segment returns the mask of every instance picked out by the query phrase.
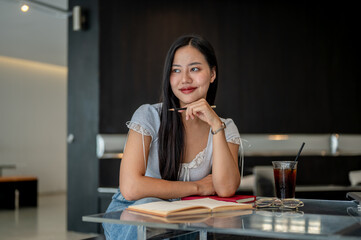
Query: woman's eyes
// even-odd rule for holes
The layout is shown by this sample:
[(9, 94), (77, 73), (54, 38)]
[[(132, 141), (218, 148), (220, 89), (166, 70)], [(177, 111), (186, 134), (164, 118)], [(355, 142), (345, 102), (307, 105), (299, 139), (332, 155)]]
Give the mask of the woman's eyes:
[[(194, 67), (189, 70), (192, 72), (196, 72), (200, 70), (198, 67)], [(172, 69), (172, 72), (175, 73), (179, 73), (182, 71), (179, 69)]]

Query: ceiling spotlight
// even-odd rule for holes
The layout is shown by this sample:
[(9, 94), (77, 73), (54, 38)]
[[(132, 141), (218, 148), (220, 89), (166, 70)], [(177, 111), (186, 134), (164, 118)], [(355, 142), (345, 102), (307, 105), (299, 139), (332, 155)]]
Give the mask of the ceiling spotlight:
[(27, 12), (29, 10), (29, 6), (25, 4), (24, 3), (21, 7), (21, 11), (23, 12)]

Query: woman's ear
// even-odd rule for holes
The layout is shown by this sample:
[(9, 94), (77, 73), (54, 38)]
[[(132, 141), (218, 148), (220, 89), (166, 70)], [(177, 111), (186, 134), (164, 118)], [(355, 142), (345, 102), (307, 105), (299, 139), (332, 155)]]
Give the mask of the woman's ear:
[(209, 82), (213, 83), (216, 78), (216, 67), (214, 66), (211, 70), (211, 81)]

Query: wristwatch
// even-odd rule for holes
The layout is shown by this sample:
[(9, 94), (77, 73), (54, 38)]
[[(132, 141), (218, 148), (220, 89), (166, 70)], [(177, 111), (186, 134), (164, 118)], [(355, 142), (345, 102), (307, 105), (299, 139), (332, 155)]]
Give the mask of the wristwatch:
[(214, 131), (211, 129), (212, 136), (213, 135), (214, 135), (221, 131), (222, 130), (226, 128), (226, 124), (222, 121), (221, 127), (218, 129)]

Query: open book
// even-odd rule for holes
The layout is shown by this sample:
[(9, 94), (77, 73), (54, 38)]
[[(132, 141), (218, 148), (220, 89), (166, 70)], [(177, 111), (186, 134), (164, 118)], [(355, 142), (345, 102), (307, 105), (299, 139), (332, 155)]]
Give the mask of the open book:
[[(209, 213), (194, 214), (186, 215), (180, 215), (164, 217), (150, 214), (132, 211), (128, 211), (127, 209), (123, 211), (122, 216), (123, 220), (136, 221), (149, 222), (149, 221), (153, 222), (168, 223), (195, 223), (206, 222), (210, 219), (214, 219), (211, 221), (214, 225), (217, 221), (217, 219), (225, 219), (229, 222), (234, 220), (234, 217), (249, 215), (253, 213), (253, 209), (246, 209), (229, 211)], [(124, 213), (127, 216), (123, 217)]]
[(166, 201), (160, 201), (130, 206), (127, 209), (127, 210), (139, 212), (158, 216), (165, 217), (196, 214), (209, 213), (226, 211), (248, 209), (252, 209), (254, 205), (250, 204), (245, 204), (230, 202), (220, 201), (208, 198), (201, 198), (203, 199), (189, 200), (184, 200), (170, 202)]

